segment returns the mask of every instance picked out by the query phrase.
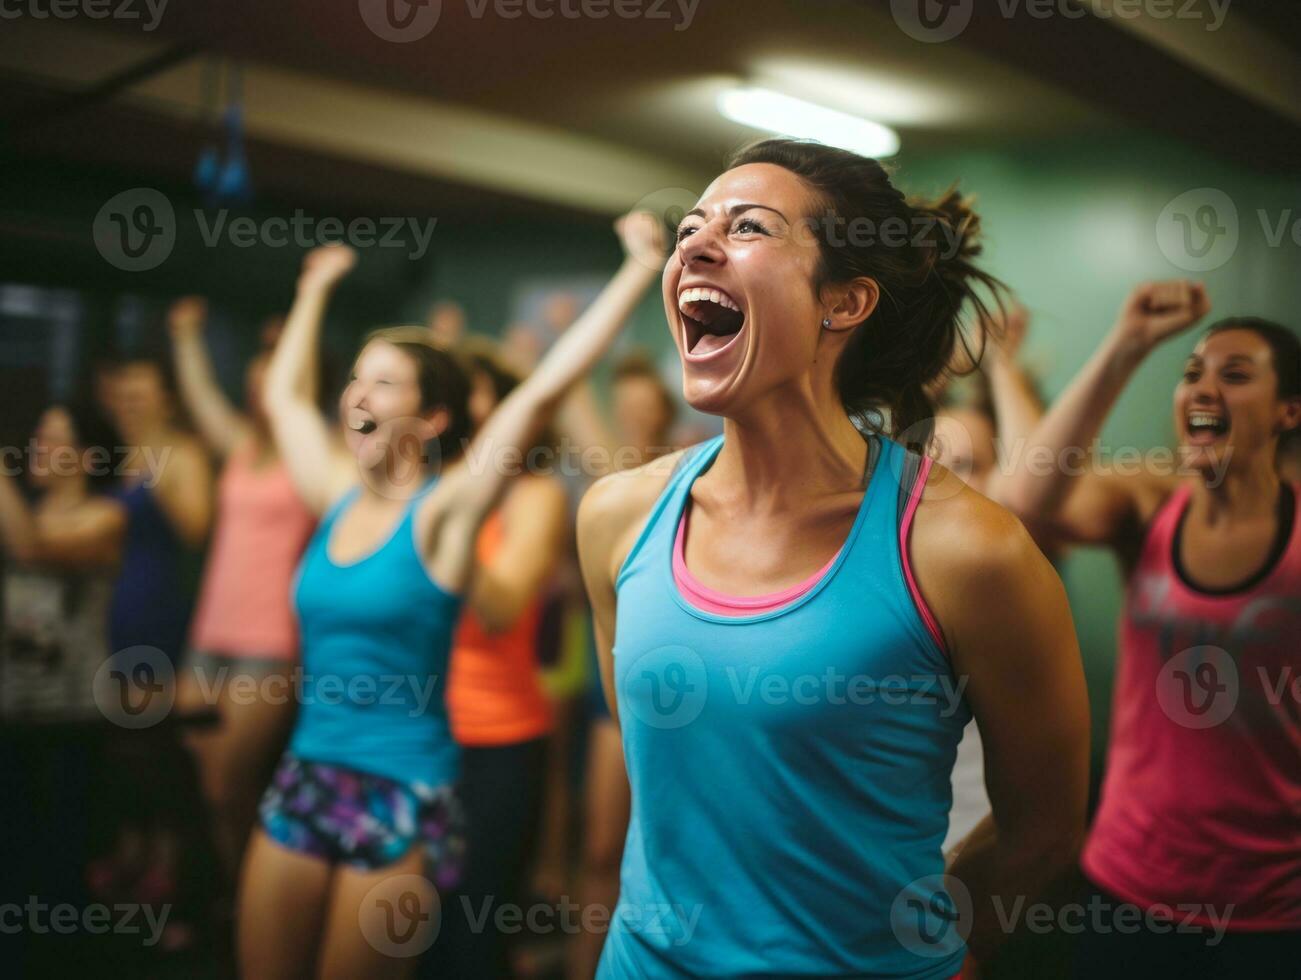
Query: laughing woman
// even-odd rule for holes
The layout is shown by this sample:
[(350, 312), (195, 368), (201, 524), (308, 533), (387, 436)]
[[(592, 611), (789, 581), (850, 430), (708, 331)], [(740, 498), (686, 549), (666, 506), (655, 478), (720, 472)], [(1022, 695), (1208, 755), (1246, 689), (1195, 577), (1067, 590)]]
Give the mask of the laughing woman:
[[(966, 303), (983, 310), (976, 288), (999, 286), (975, 266), (977, 219), (954, 192), (935, 204), (908, 203), (876, 161), (816, 144), (771, 139), (742, 152), (685, 217), (663, 275), (664, 308), (683, 363), (685, 398), (695, 408), (724, 417), (724, 435), (637, 471), (605, 478), (588, 493), (579, 514), (580, 553), (594, 611), (606, 695), (620, 724), (633, 797), (619, 899), (598, 976), (659, 978), (776, 976), (948, 978), (958, 973), (969, 945), (981, 957), (1001, 938), (991, 894), (1032, 896), (1073, 861), (1083, 830), (1087, 775), (1087, 702), (1070, 613), (1058, 578), (1014, 517), (888, 436), (926, 432), (926, 387), (949, 363)], [(943, 879), (951, 768), (964, 725), (974, 713), (984, 735), (993, 816)], [(892, 226), (914, 229), (903, 245), (884, 244), (899, 237), (844, 233)]]
[(347, 450), (337, 446), (312, 392), (320, 323), (330, 293), (356, 259), (346, 247), (325, 247), (308, 254), (296, 299), (269, 368), (265, 394), (277, 446), (305, 503), (323, 517), (299, 568), (295, 589), (305, 677), (296, 729), (266, 796), (245, 864), (240, 911), (240, 960), (246, 978), (305, 976), (344, 977), (406, 975), (416, 962), (411, 955), (391, 956), (399, 939), (367, 931), (367, 917), (410, 907), (412, 875), (422, 875), (441, 891), (455, 883), (461, 862), (460, 809), (455, 790), (460, 755), (450, 732), (443, 689), (453, 631), (471, 578), (479, 529), (505, 486), (511, 456), (527, 445), (572, 383), (600, 359), (653, 279), (646, 256), (663, 245), (658, 223), (647, 214), (624, 217), (618, 227), (628, 257), (605, 290), (476, 434), (466, 457), (479, 463), (438, 472), (425, 461), (456, 458), (469, 431), (469, 382), (456, 360), (430, 343), (425, 330), (378, 330), (362, 345), (340, 403)]
[[(1297, 536), (1298, 488), (1279, 476), (1280, 449), (1297, 438), (1301, 418), (1301, 341), (1281, 325), (1253, 318), (1231, 318), (1212, 325), (1190, 354), (1173, 394), (1174, 426), (1180, 440), (1181, 473), (1149, 472), (1125, 476), (1021, 475), (1006, 497), (1018, 510), (1076, 541), (1110, 546), (1120, 558), (1127, 578), (1105, 783), (1081, 865), (1094, 890), (1088, 901), (1110, 911), (1137, 906), (1144, 911), (1144, 929), (1092, 928), (1080, 944), (1079, 978), (1166, 976), (1228, 980), (1287, 975), (1301, 960), (1301, 709), (1294, 684), (1301, 622), (1301, 537)], [(1172, 282), (1142, 285), (1129, 296), (1109, 337), (1035, 430), (1024, 459), (1047, 450), (1053, 459), (1091, 444), (1135, 369), (1156, 346), (1200, 320), (1211, 308), (1201, 284)]]

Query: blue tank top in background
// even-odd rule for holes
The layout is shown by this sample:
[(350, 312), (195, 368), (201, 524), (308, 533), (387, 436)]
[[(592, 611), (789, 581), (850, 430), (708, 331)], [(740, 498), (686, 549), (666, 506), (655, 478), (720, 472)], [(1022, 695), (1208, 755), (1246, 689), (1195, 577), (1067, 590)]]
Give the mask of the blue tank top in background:
[(193, 598), (185, 585), (184, 564), (185, 548), (151, 489), (141, 483), (115, 492), (126, 511), (126, 524), (121, 561), (110, 604), (109, 638), (113, 653), (135, 646), (150, 646), (161, 650), (175, 665), (183, 649)]
[(693, 481), (717, 458), (722, 436), (690, 450), (657, 502), (618, 577), (614, 670), (623, 743), (632, 790), (632, 811), (622, 865), (620, 899), (602, 957), (600, 978), (842, 977), (949, 978), (960, 969), (966, 944), (951, 923), (954, 897), (945, 890), (942, 848), (951, 801), (950, 775), (961, 733), (970, 715), (946, 656), (930, 637), (909, 592), (899, 552), (900, 486), (909, 456), (897, 443), (878, 439), (878, 458), (854, 524), (834, 565), (808, 593), (776, 611), (732, 619), (691, 607), (673, 582), (671, 549)]
[(430, 580), (414, 541), (416, 507), (433, 486), (432, 482), (408, 504), (393, 534), (375, 552), (342, 567), (328, 557), (330, 535), (340, 515), (357, 499), (361, 489), (353, 489), (322, 520), (308, 545), (296, 575), (293, 595), (299, 621), (303, 666), (302, 701), (289, 751), (306, 760), (332, 763), (402, 781), (436, 787), (456, 781), (460, 753), (452, 738), (445, 701), (446, 678), (453, 634), (463, 601)]

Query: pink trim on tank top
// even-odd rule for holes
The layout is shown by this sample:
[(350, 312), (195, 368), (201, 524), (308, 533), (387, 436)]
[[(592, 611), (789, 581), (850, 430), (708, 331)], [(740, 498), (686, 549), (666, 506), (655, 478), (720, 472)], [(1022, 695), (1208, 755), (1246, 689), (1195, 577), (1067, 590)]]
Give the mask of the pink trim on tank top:
[[(807, 579), (783, 591), (752, 597), (733, 596), (710, 588), (697, 580), (688, 569), (685, 559), (685, 542), (691, 502), (688, 498), (678, 525), (673, 552), (672, 573), (678, 590), (691, 604), (704, 611), (725, 616), (745, 616), (771, 612), (800, 598), (811, 590), (830, 570), (840, 556), (843, 546), (822, 568)], [(941, 651), (947, 656), (947, 647), (937, 621), (921, 593), (912, 570), (908, 549), (909, 532), (934, 460), (926, 456), (919, 467), (918, 474), (910, 493), (909, 501), (900, 523), (899, 545), (902, 569), (909, 592), (928, 633)]]
[(785, 590), (755, 597), (740, 597), (726, 594), (710, 588), (697, 580), (687, 568), (685, 558), (685, 540), (691, 503), (688, 498), (678, 526), (673, 553), (672, 568), (675, 582), (680, 592), (691, 604), (704, 611), (725, 616), (746, 616), (771, 612), (798, 599), (810, 591), (831, 568), (839, 557), (843, 547), (819, 570), (807, 579)]
[(928, 632), (941, 652), (948, 656), (947, 647), (937, 621), (922, 595), (912, 570), (908, 546), (909, 536), (914, 516), (923, 494), (929, 473), (935, 460), (929, 457), (924, 457), (919, 467), (917, 477), (910, 491), (909, 501), (900, 523), (900, 535), (899, 539), (901, 563), (910, 594)]

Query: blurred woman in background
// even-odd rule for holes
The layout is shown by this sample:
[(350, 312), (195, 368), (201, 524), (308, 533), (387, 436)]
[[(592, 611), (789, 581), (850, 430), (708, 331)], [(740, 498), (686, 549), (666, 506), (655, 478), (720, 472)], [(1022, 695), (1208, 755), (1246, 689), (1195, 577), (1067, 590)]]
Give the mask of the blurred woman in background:
[(145, 357), (121, 359), (112, 370), (106, 392), (110, 417), (129, 450), (123, 465), (124, 478), (117, 492), (127, 514), (120, 573), (111, 606), (111, 642), (115, 651), (141, 646), (159, 649), (174, 666), (181, 655), (193, 600), (188, 588), (187, 559), (205, 542), (211, 519), (211, 466), (201, 443), (178, 425), (171, 377), (161, 360)]
[[(591, 719), (587, 734), (587, 752), (583, 778), (582, 831), (577, 901), (582, 908), (612, 913), (619, 895), (619, 870), (629, 818), (629, 787), (618, 726), (612, 718), (602, 691), (594, 641), (589, 630), (591, 666), (587, 702)], [(612, 376), (613, 429), (601, 438), (616, 466), (627, 468), (642, 465), (673, 451), (671, 436), (678, 405), (654, 366), (646, 356), (629, 355), (616, 364)], [(605, 939), (604, 931), (583, 929), (569, 941), (566, 974), (570, 980), (590, 980), (595, 974)]]
[[(1069, 454), (1084, 456), (1136, 368), (1158, 345), (1193, 326), (1211, 310), (1201, 283), (1147, 283), (1132, 291), (1104, 342), (1036, 428), (1026, 452), (1058, 461), (1048, 474), (1017, 470), (1006, 499), (1019, 511), (1075, 541), (1111, 546), (1121, 560), (1127, 581), (1106, 773), (1099, 807), (1081, 861), (1092, 895), (1109, 916), (1083, 935), (1078, 952), (1079, 978), (1171, 976), (1231, 980), (1271, 976), (1301, 961), (1301, 713), (1288, 685), (1297, 665), (1297, 638), (1301, 633), (1301, 535), (1297, 534), (1299, 489), (1279, 476), (1280, 444), (1296, 439), (1301, 420), (1301, 341), (1287, 328), (1254, 318), (1232, 318), (1213, 325), (1190, 353), (1172, 399), (1179, 465), (1108, 474), (1066, 463)], [(1116, 928), (1117, 909), (1136, 906), (1145, 913), (1142, 928)]]
[[(504, 904), (525, 905), (526, 874), (536, 854), (553, 712), (541, 684), (538, 648), (542, 596), (565, 550), (569, 527), (565, 487), (554, 475), (535, 471), (528, 452), (524, 471), (510, 482), (500, 505), (487, 516), (476, 542), (478, 566), (453, 643), (446, 699), (454, 738), (462, 748), (459, 792), (466, 816), (466, 860), (460, 891), (475, 911)], [(449, 941), (449, 966), (456, 976), (499, 978), (511, 977), (508, 941), (490, 916), (479, 929), (472, 929), (459, 904), (443, 918)], [(477, 433), (521, 381), (487, 343), (465, 344), (460, 352), (469, 366), (470, 392), (467, 405), (472, 433)], [(456, 466), (476, 465), (461, 459)]]
[(272, 439), (262, 393), (274, 332), (263, 340), (269, 346), (248, 363), (245, 373), (245, 410), (241, 412), (227, 400), (216, 381), (204, 338), (208, 310), (202, 298), (186, 297), (173, 305), (169, 314), (176, 374), (184, 404), (211, 452), (224, 461), (218, 488), (218, 508), (215, 534), (207, 560), (183, 669), (178, 674), (177, 708), (183, 715), (209, 708), (217, 711), (218, 723), (195, 728), (186, 739), (195, 756), (218, 850), (232, 888), (258, 803), (296, 710), (287, 683), (297, 657), (297, 635), (288, 595), (294, 569), (315, 521), (299, 498)]
[[(616, 336), (652, 279), (645, 257), (663, 246), (659, 226), (649, 215), (622, 218), (618, 227), (628, 258), (601, 295), (545, 356), (531, 375), (496, 408), (467, 449), (469, 380), (453, 356), (433, 345), (425, 328), (380, 330), (365, 340), (340, 403), (346, 446), (339, 447), (311, 392), (322, 318), (331, 292), (356, 261), (351, 249), (330, 246), (309, 252), (285, 328), (269, 367), (266, 396), (277, 445), (306, 504), (322, 518), (298, 571), (295, 590), (305, 669), (303, 701), (290, 745), (260, 806), (260, 822), (246, 857), (240, 904), (240, 960), (245, 977), (407, 975), (415, 961), (391, 956), (387, 946), (431, 933), (435, 896), (458, 883), (464, 854), (461, 808), (455, 788), (460, 764), (444, 701), (444, 679), (455, 627), (472, 578), (480, 529), (508, 483), (509, 457), (529, 446), (571, 384), (589, 370)], [(393, 917), (415, 899), (417, 914), (404, 913), (411, 929), (397, 930)], [(367, 917), (390, 915), (387, 934), (368, 930)], [(439, 470), (465, 450), (467, 465)]]

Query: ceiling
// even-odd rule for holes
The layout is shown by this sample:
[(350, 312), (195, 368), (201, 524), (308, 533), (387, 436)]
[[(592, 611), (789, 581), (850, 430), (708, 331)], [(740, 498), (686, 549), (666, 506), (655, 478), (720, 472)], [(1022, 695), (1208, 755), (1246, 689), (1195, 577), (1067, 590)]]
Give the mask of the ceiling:
[[(928, 44), (909, 36), (892, 14), (904, 0), (427, 0), (433, 7), (407, 8), (404, 0), (229, 0), (224, 3), (163, 0), (154, 30), (145, 0), (131, 0), (142, 20), (19, 18), (0, 25), (0, 110), (7, 152), (33, 161), (50, 158), (114, 166), (184, 180), (211, 131), (203, 122), (205, 72), (225, 56), (242, 63), (245, 113), (258, 187), (289, 200), (391, 201), (449, 212), (508, 206), (609, 215), (649, 196), (698, 193), (731, 149), (758, 134), (718, 116), (714, 97), (730, 84), (758, 84), (890, 124), (900, 132), (907, 152), (1115, 131), (1118, 125), (1139, 125), (1255, 167), (1295, 169), (1301, 142), (1301, 24), (1296, 5), (1268, 0), (1236, 0), (1215, 31), (1206, 20), (1117, 17), (1109, 0), (1053, 0), (1087, 6), (1075, 16), (1031, 17), (1035, 0), (964, 0), (972, 20), (957, 39)], [(438, 18), (423, 37), (400, 44), (367, 27), (385, 1), (400, 12)], [(574, 10), (611, 11), (605, 18), (564, 16)], [(528, 17), (524, 3), (555, 16)]]

